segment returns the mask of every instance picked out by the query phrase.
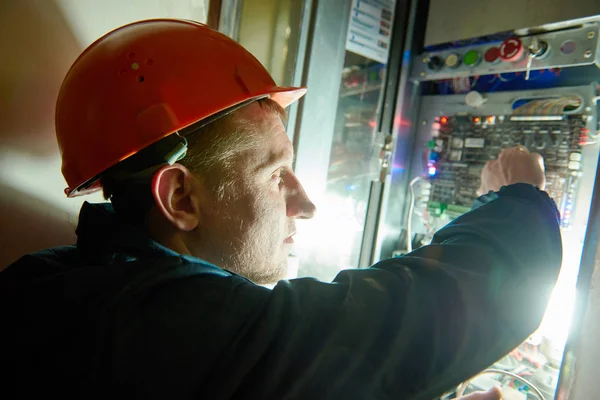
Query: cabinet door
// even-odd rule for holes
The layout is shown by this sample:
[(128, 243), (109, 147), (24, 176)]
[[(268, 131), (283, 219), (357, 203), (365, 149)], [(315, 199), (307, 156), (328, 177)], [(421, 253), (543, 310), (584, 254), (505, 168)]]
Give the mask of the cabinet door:
[(296, 173), (317, 206), (317, 214), (312, 221), (298, 221), (298, 232), (296, 250), (300, 276), (310, 276), (329, 281), (341, 270), (358, 267), (368, 211), (372, 183), (378, 181), (381, 173), (381, 154), (384, 138), (378, 129), (386, 81), (388, 54), (391, 42), (395, 1), (332, 0), (317, 3), (313, 16), (312, 39), (308, 49), (305, 79), (309, 91), (301, 107), (295, 139), (296, 157)]

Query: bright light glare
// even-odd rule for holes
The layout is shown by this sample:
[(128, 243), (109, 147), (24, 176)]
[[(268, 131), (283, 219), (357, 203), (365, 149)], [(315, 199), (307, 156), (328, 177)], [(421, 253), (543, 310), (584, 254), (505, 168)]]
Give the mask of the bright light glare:
[(550, 350), (551, 354), (546, 354), (555, 362), (560, 362), (564, 348), (566, 344), (571, 324), (574, 309), (576, 294), (576, 284), (581, 254), (582, 243), (570, 243), (568, 237), (563, 237), (563, 263), (559, 277), (551, 296), (548, 306), (541, 325), (538, 331), (541, 335), (550, 341), (552, 347)]
[(300, 266), (309, 265), (318, 269), (317, 278), (327, 281), (332, 280), (340, 270), (356, 267), (353, 258), (356, 248), (360, 245), (364, 224), (364, 215), (366, 211), (366, 204), (359, 204), (349, 196), (345, 197), (332, 193), (328, 193), (320, 199), (315, 201), (317, 212), (313, 219), (305, 221), (297, 221), (298, 234), (295, 238), (296, 253), (300, 261)]

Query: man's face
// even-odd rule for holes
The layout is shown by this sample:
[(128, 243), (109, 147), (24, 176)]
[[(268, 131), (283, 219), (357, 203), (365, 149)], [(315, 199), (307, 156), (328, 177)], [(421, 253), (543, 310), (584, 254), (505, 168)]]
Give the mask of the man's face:
[(285, 277), (287, 269), (287, 259), (293, 243), (293, 236), (296, 232), (295, 220), (299, 218), (311, 218), (315, 211), (315, 206), (308, 198), (292, 169), (293, 157), (293, 147), (277, 114), (254, 103), (240, 110), (238, 116), (259, 132), (256, 145), (236, 155), (234, 161), (235, 177), (225, 196), (225, 200), (217, 202), (213, 210), (204, 216), (202, 241), (203, 253), (211, 252), (210, 259), (219, 266), (246, 277), (257, 283), (271, 283)]

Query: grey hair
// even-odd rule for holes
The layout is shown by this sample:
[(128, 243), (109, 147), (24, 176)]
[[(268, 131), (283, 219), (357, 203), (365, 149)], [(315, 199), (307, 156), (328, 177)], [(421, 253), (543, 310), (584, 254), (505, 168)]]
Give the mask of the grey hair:
[[(212, 191), (217, 201), (227, 200), (227, 194), (232, 192), (229, 188), (235, 183), (236, 171), (234, 165), (237, 155), (256, 146), (261, 133), (256, 125), (242, 117), (239, 109), (214, 121), (207, 125), (186, 135), (188, 146), (187, 155), (178, 162), (203, 179)], [(140, 172), (120, 164), (114, 167), (100, 179), (105, 198), (110, 199), (117, 213), (136, 223), (142, 222), (148, 212), (154, 203), (150, 188), (154, 168), (146, 168), (145, 178), (140, 178)], [(266, 112), (276, 113), (285, 123), (286, 117), (285, 111), (279, 104), (267, 98), (255, 101)], [(135, 154), (130, 160), (132, 164), (136, 165)]]
[[(258, 145), (258, 138), (261, 133), (255, 124), (241, 117), (240, 113), (236, 111), (202, 128), (188, 137), (188, 153), (179, 163), (200, 176), (206, 181), (219, 201), (224, 200), (229, 187), (233, 184), (236, 173), (234, 162), (237, 155)], [(285, 111), (274, 101), (269, 99), (261, 99), (256, 102), (266, 111), (277, 113), (285, 122), (286, 116)]]

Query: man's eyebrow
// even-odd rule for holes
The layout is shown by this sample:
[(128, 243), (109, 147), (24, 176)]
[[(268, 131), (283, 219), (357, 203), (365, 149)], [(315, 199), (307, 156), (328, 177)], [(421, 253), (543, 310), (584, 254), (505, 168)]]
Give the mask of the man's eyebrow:
[(271, 168), (275, 166), (284, 162), (288, 163), (292, 166), (295, 160), (295, 153), (287, 151), (282, 151), (280, 152), (271, 152), (268, 159), (263, 163), (259, 164), (256, 169), (261, 170)]

